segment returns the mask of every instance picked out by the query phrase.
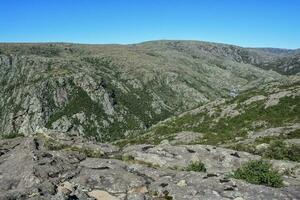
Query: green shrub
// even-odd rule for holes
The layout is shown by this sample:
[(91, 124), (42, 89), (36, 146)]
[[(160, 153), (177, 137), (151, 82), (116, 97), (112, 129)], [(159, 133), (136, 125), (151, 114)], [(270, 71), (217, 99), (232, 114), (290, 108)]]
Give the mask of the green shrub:
[(269, 147), (263, 154), (264, 157), (274, 159), (283, 160), (300, 161), (300, 149), (298, 146), (294, 145), (288, 145), (282, 141), (278, 140), (276, 140), (271, 142)]
[(289, 148), (288, 153), (289, 153), (288, 155), (288, 159), (292, 161), (300, 162), (300, 147), (295, 145), (291, 145)]
[(263, 157), (264, 156), (268, 158), (274, 159), (283, 160), (285, 159), (288, 153), (288, 150), (285, 143), (281, 141), (277, 140), (271, 142), (269, 148), (263, 153)]
[(122, 160), (125, 161), (133, 161), (134, 159), (135, 158), (131, 155), (126, 154), (122, 155)]
[(102, 151), (100, 149), (96, 149), (85, 147), (80, 147), (67, 145), (63, 144), (58, 141), (51, 139), (50, 139), (45, 142), (45, 147), (50, 150), (56, 151), (61, 150), (73, 152), (77, 152), (86, 155), (87, 157), (94, 158), (99, 158), (103, 156), (104, 155)]
[(103, 156), (103, 152), (99, 149), (83, 148), (82, 147), (81, 151), (78, 152), (85, 154), (87, 157), (95, 158), (99, 158)]
[(190, 164), (185, 168), (184, 169), (185, 171), (189, 171), (202, 172), (206, 172), (206, 170), (207, 170), (205, 166), (202, 162), (198, 161), (197, 162), (193, 162)]
[(56, 140), (52, 138), (46, 138), (44, 141), (44, 145), (48, 150), (55, 151), (62, 150), (68, 147), (67, 145), (63, 144)]
[(235, 171), (233, 177), (237, 179), (241, 179), (245, 180), (250, 183), (264, 185), (274, 187), (279, 187), (283, 186), (283, 180), (281, 174), (278, 173), (278, 171), (274, 170), (269, 162), (261, 160), (253, 160), (246, 163), (239, 168)]

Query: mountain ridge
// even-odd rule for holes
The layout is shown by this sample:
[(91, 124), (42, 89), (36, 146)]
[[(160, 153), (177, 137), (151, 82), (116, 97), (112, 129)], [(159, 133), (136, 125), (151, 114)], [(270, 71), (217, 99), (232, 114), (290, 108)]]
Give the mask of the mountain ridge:
[[(295, 62), (287, 57), (279, 57), (272, 55), (259, 53), (255, 51), (230, 45), (190, 41), (155, 41), (134, 45), (87, 45), (65, 44), (0, 44), (1, 68), (1, 83), (2, 91), (0, 103), (1, 109), (2, 132), (6, 134), (14, 132), (29, 134), (39, 127), (53, 128), (68, 133), (72, 132), (95, 137), (101, 140), (111, 140), (145, 129), (158, 122), (170, 116), (193, 108), (219, 97), (231, 96), (231, 92), (242, 90), (277, 79), (287, 79), (287, 74), (299, 72), (296, 55)], [(276, 69), (276, 72), (264, 69)], [(284, 64), (281, 69), (281, 60)]]

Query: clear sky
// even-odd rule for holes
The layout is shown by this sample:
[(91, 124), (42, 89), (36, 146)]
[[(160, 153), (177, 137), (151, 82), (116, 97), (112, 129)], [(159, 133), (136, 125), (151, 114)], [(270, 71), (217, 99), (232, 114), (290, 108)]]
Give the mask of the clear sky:
[(300, 48), (300, 0), (0, 0), (0, 42), (64, 42), (87, 43), (120, 43), (124, 44), (161, 39), (178, 39), (210, 41), (234, 44), (243, 46), (262, 47)]

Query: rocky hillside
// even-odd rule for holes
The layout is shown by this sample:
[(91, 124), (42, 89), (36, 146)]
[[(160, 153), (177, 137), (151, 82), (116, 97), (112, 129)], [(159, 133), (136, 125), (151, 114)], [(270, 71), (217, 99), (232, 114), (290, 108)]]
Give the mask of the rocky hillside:
[(83, 135), (95, 138), (101, 141), (112, 141), (148, 128), (160, 121), (179, 113), (197, 107), (217, 98), (237, 95), (241, 91), (273, 80), (286, 79), (285, 74), (294, 74), (299, 72), (299, 61), (297, 52), (292, 50), (284, 53), (279, 53), (274, 50), (250, 49), (229, 45), (190, 41), (156, 41), (133, 45), (88, 45), (66, 44), (0, 44), (0, 131), (2, 135), (15, 134), (31, 134), (41, 127), (45, 127), (66, 133)]
[(289, 80), (277, 82), (273, 82), (254, 89), (248, 90), (233, 98), (225, 99), (218, 99), (200, 107), (163, 121), (152, 127), (144, 134), (115, 142), (121, 146), (132, 144), (141, 144), (145, 143), (152, 144), (168, 143), (173, 144), (204, 144), (215, 145), (245, 151), (263, 156), (269, 158), (290, 160), (300, 162), (300, 145), (299, 141), (300, 137), (300, 76), (291, 76)]
[(123, 149), (111, 145), (92, 142), (79, 137), (67, 137), (64, 133), (50, 132), (44, 129), (39, 129), (36, 134), (26, 137), (0, 140), (0, 199), (7, 200), (13, 199), (24, 200), (111, 200), (183, 200), (187, 199), (196, 200), (214, 200), (218, 199), (227, 200), (233, 200), (299, 199), (300, 170), (299, 163), (279, 160), (262, 161), (260, 156), (238, 151), (207, 145), (179, 145), (161, 144), (156, 146), (147, 144), (129, 146)]
[[(289, 53), (287, 57), (285, 53), (284, 55), (286, 56), (278, 56), (280, 57), (276, 59), (271, 62), (263, 63), (258, 64), (257, 66), (263, 68), (263, 69), (272, 70), (276, 71), (282, 74), (289, 75), (296, 74), (300, 72), (300, 67), (299, 69), (300, 63), (300, 53), (295, 53), (299, 51), (295, 51), (294, 53)], [(283, 54), (278, 54), (281, 55)]]

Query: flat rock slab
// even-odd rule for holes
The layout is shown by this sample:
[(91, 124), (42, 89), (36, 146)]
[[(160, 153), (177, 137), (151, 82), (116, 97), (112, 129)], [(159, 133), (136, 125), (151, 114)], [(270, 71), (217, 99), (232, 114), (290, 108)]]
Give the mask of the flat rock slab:
[[(33, 137), (27, 137), (0, 141), (0, 148), (2, 153), (0, 157), (0, 199), (6, 200), (13, 199), (50, 200), (80, 199), (87, 200), (154, 200), (165, 199), (182, 200), (186, 199), (191, 200), (246, 199), (254, 200), (261, 199), (300, 199), (300, 186), (291, 182), (300, 182), (291, 176), (290, 185), (282, 188), (274, 188), (246, 183), (245, 181), (228, 178), (227, 174), (245, 162), (252, 159), (259, 159), (259, 157), (248, 153), (205, 145), (182, 145), (178, 146), (166, 145), (137, 145), (128, 147), (116, 154), (128, 155), (126, 161), (116, 159), (98, 158), (90, 158), (79, 152), (60, 150), (51, 151), (44, 147), (44, 143)], [(207, 172), (193, 172), (183, 171), (179, 168), (187, 166), (191, 161), (203, 161), (207, 169)], [(273, 165), (279, 168), (293, 168), (297, 163), (281, 161), (272, 161)], [(112, 149), (115, 153), (115, 147), (108, 147)]]
[(253, 155), (249, 153), (243, 152), (238, 152), (230, 149), (218, 148), (213, 146), (205, 145), (182, 145), (178, 146), (166, 145), (159, 145), (154, 147), (143, 145), (138, 145), (134, 146), (131, 146), (123, 150), (125, 155), (133, 157), (135, 161), (139, 161), (164, 168), (182, 168), (186, 167), (191, 163), (198, 161), (204, 162), (208, 173), (223, 173), (230, 172), (236, 169), (241, 166), (241, 164), (250, 160), (260, 159), (260, 156)]
[(120, 200), (120, 199), (116, 197), (109, 194), (108, 192), (100, 190), (94, 190), (90, 192), (89, 191), (88, 196), (95, 198), (97, 200)]

